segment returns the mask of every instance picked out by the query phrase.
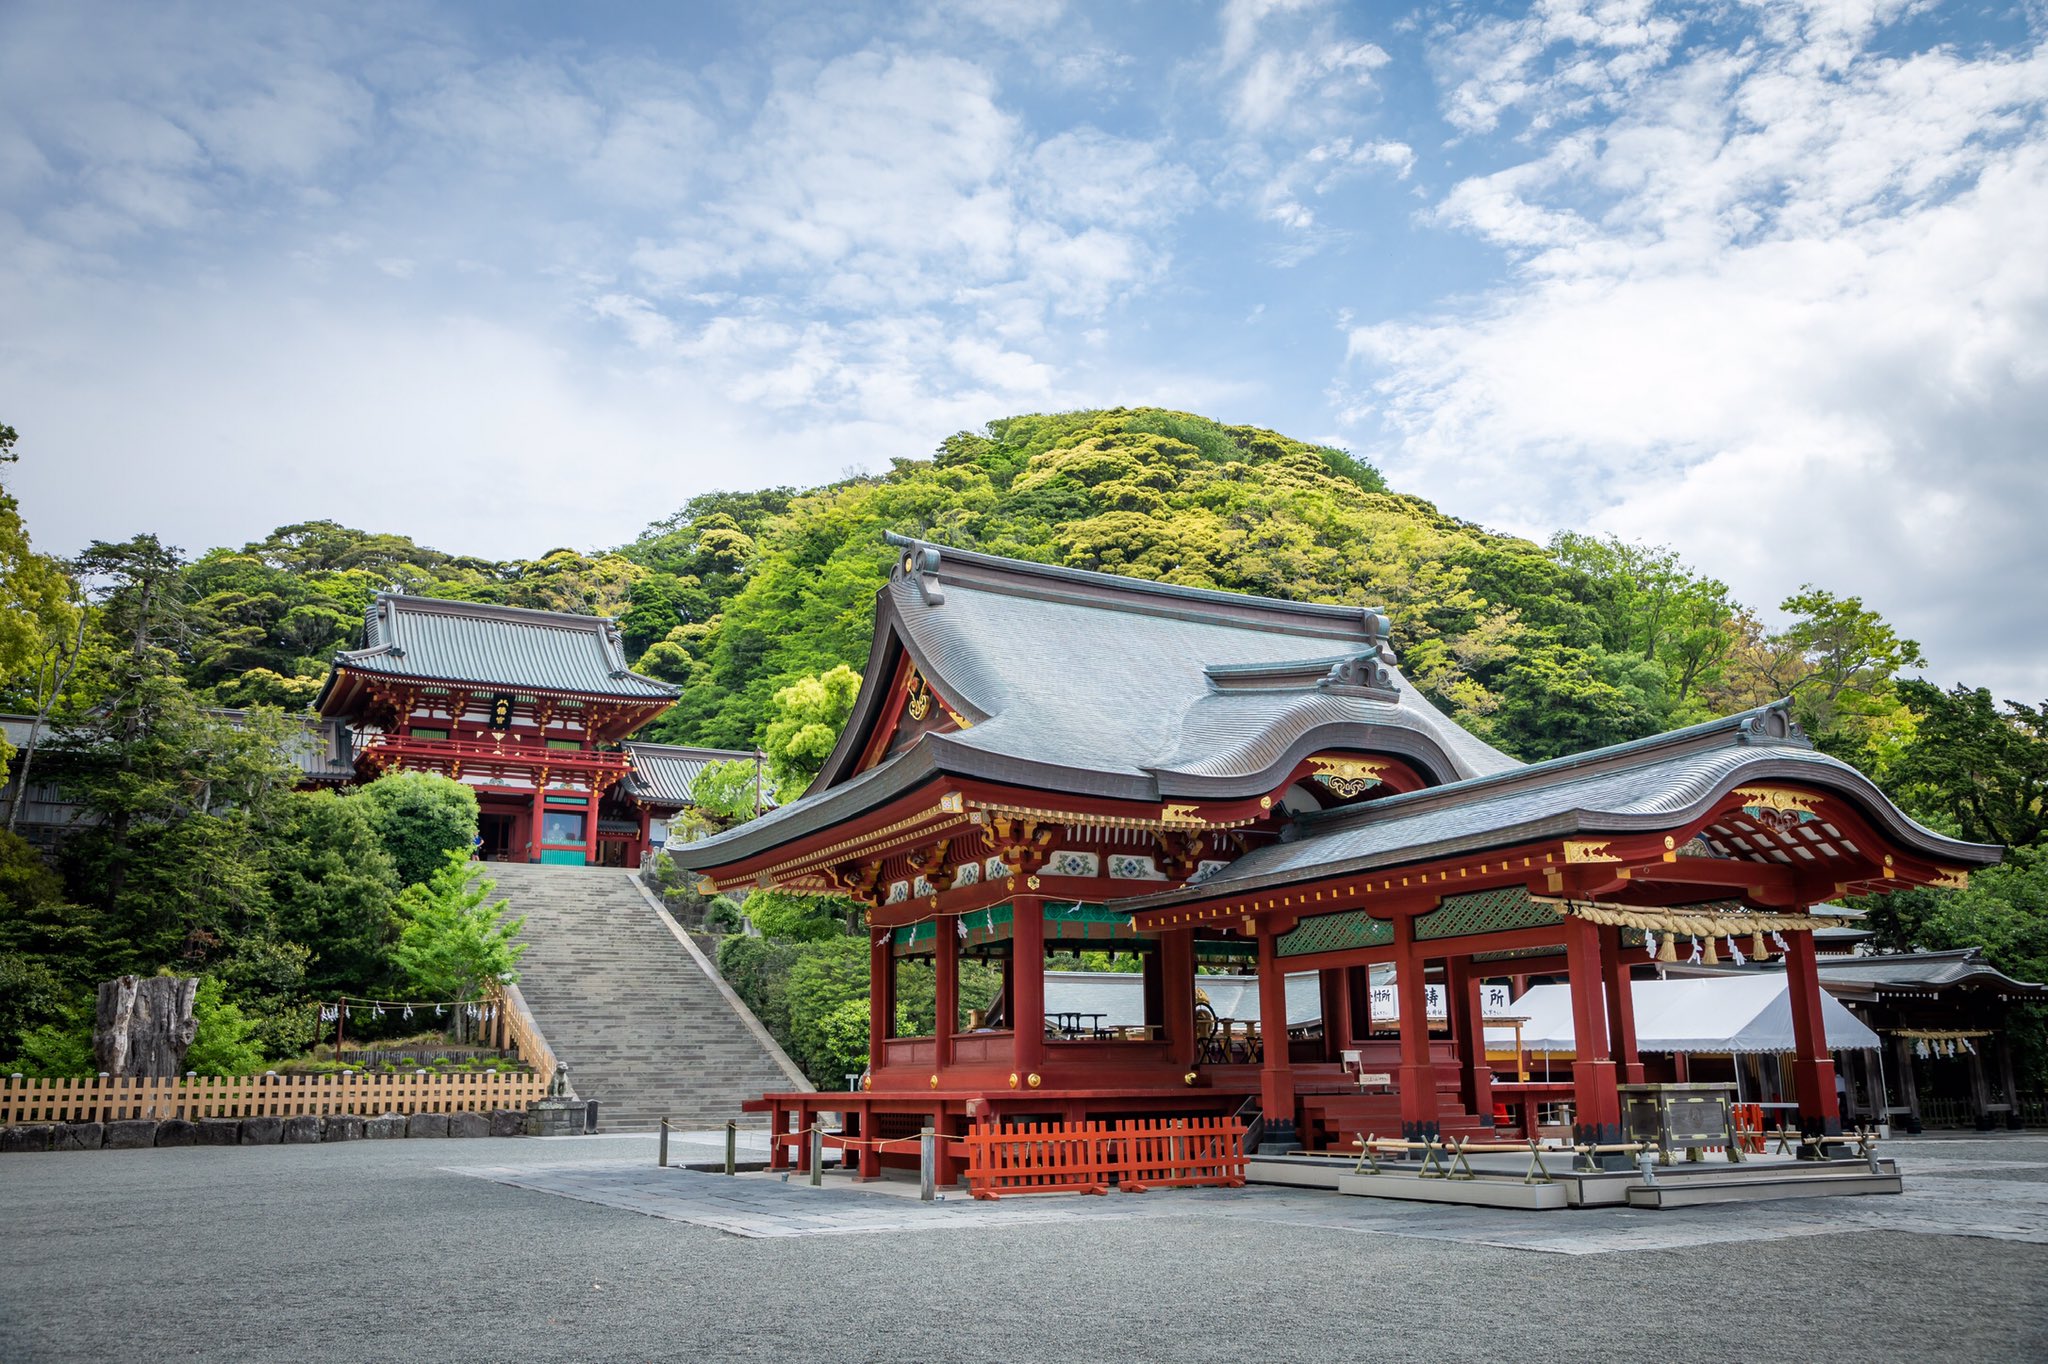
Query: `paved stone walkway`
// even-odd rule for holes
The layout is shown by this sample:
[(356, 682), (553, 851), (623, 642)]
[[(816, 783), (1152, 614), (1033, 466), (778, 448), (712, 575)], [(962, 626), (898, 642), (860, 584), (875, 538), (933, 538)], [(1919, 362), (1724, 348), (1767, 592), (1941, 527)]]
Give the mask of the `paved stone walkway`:
[[(655, 1170), (653, 1138), (481, 1139), (0, 1156), (0, 1361), (45, 1364), (106, 1360), (374, 1359), (389, 1364), (495, 1364), (508, 1360), (917, 1361), (921, 1364), (1072, 1364), (1076, 1361), (1449, 1361), (1482, 1358), (1541, 1364), (1655, 1358), (1663, 1364), (1725, 1364), (1729, 1359), (1996, 1362), (2048, 1360), (2048, 1246), (2038, 1242), (2048, 1134), (1981, 1141), (1891, 1143), (1913, 1192), (1907, 1196), (1650, 1212), (1513, 1213), (1401, 1205), (1282, 1188), (920, 1205), (912, 1187), (847, 1188)], [(577, 1198), (447, 1172), (452, 1164), (564, 1191), (577, 1164), (597, 1166)], [(652, 1216), (623, 1211), (632, 1200), (668, 1202)]]
[[(1009, 1226), (1200, 1217), (1413, 1238), (1576, 1256), (1774, 1240), (1858, 1230), (1977, 1237), (2048, 1245), (2048, 1160), (1954, 1153), (1932, 1143), (1899, 1155), (1907, 1191), (1901, 1196), (1838, 1197), (1660, 1211), (1619, 1208), (1536, 1213), (1407, 1203), (1256, 1185), (1238, 1190), (1161, 1190), (1139, 1195), (1047, 1195), (983, 1202), (956, 1191), (929, 1205), (915, 1199), (915, 1185), (891, 1180), (863, 1186), (829, 1170), (822, 1188), (811, 1188), (807, 1176), (759, 1173), (734, 1176), (655, 1166), (649, 1158), (555, 1163), (545, 1158), (509, 1165), (444, 1167), (455, 1173), (753, 1239), (947, 1230), (996, 1230)], [(672, 1142), (671, 1161), (722, 1159), (723, 1146), (696, 1135)]]

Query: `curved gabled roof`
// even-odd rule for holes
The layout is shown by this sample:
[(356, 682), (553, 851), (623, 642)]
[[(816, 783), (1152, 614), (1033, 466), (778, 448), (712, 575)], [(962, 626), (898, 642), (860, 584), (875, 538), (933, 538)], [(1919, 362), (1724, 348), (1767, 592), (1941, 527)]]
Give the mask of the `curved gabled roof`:
[[(947, 774), (1060, 793), (1148, 802), (1237, 799), (1267, 794), (1312, 752), (1339, 749), (1399, 755), (1432, 782), (1448, 782), (1519, 767), (1435, 709), (1392, 666), (1387, 617), (1367, 608), (1293, 602), (1154, 582), (957, 550), (891, 536), (903, 553), (877, 598), (874, 640), (860, 693), (838, 745), (805, 798), (771, 816), (690, 846), (678, 863), (702, 867), (721, 865), (846, 819), (921, 780)], [(956, 730), (924, 733), (904, 751), (864, 772), (857, 765), (886, 709), (898, 659), (905, 656), (963, 723)]]
[[(1266, 796), (1305, 756), (1328, 749), (1394, 754), (1436, 783), (1520, 767), (1439, 712), (1393, 668), (1386, 617), (1373, 610), (1175, 586), (888, 537), (903, 552), (874, 601), (874, 637), (852, 718), (802, 801), (678, 853), (678, 865), (720, 866), (849, 818), (935, 776), (963, 776), (1055, 793), (1141, 802)], [(900, 754), (862, 772), (857, 765), (885, 711), (898, 657), (907, 657), (964, 725), (922, 735)]]
[(1431, 706), (1391, 665), (1386, 618), (1370, 609), (1283, 601), (1046, 565), (895, 539), (906, 551), (879, 595), (875, 654), (848, 730), (813, 790), (825, 790), (848, 776), (888, 680), (883, 655), (892, 638), (969, 726), (929, 739), (947, 752), (940, 765), (965, 774), (1146, 801), (1181, 796), (1223, 798), (1263, 793), (1309, 750), (1339, 746), (1399, 753), (1439, 783), (1514, 767), (1515, 760), (1488, 747)]
[(1117, 902), (1134, 911), (1337, 875), (1563, 836), (1649, 832), (1681, 826), (1705, 816), (1721, 798), (1740, 785), (1766, 781), (1792, 782), (1834, 791), (1849, 799), (1881, 831), (1907, 849), (1940, 861), (1975, 866), (1997, 862), (2003, 849), (1950, 839), (1913, 821), (1856, 769), (1811, 747), (1786, 717), (1786, 702), (1779, 703), (1686, 729), (1538, 764), (1302, 817), (1282, 842), (1251, 850), (1220, 873), (1188, 887)]
[(365, 614), (365, 648), (339, 653), (316, 706), (323, 709), (342, 669), (418, 681), (479, 683), (512, 689), (666, 703), (680, 694), (679, 688), (628, 670), (616, 623), (601, 617), (382, 593)]

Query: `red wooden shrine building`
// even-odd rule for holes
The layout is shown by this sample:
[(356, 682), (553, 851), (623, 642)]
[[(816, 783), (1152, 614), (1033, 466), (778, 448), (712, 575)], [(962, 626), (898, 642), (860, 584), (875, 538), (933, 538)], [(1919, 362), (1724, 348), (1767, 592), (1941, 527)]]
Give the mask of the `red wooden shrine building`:
[[(1813, 749), (1779, 705), (1642, 741), (1530, 766), (1492, 749), (1433, 708), (1395, 669), (1386, 617), (1362, 608), (1284, 602), (1014, 561), (890, 537), (902, 553), (878, 597), (871, 655), (851, 720), (818, 780), (801, 801), (671, 855), (716, 888), (771, 887), (856, 896), (869, 904), (872, 1058), (862, 1093), (765, 1095), (776, 1127), (829, 1109), (865, 1136), (900, 1137), (927, 1123), (953, 1134), (979, 1118), (1066, 1120), (1261, 1111), (1265, 1143), (1345, 1144), (1357, 1130), (1445, 1135), (1491, 1126), (1496, 1104), (1556, 1097), (1493, 1082), (1486, 1059), (1479, 993), (1484, 981), (1551, 973), (1570, 980), (1580, 1050), (1568, 1094), (1580, 1139), (1619, 1139), (1618, 1084), (1641, 1079), (1629, 1005), (1629, 955), (1704, 935), (1766, 953), (1783, 941), (1799, 1043), (1793, 1063), (1803, 1127), (1840, 1131), (1807, 910), (1818, 901), (1911, 885), (1954, 884), (1999, 854), (1919, 827), (1855, 770)], [(1047, 953), (1083, 948), (1135, 954), (1143, 964), (1144, 1024), (1113, 1029), (1045, 1011)], [(1262, 1020), (1220, 1048), (1193, 986), (1197, 967), (1256, 969)], [(936, 967), (938, 1026), (930, 1037), (894, 1036), (896, 977), (909, 958)], [(972, 957), (1000, 969), (1003, 990), (985, 1017), (960, 998), (959, 962)], [(1286, 1029), (1287, 976), (1315, 972), (1321, 1024)], [(1371, 972), (1395, 974), (1398, 1032), (1374, 1026)], [(1432, 1033), (1424, 1000), (1431, 984), (1446, 987), (1448, 1018)], [(1344, 1058), (1389, 1082), (1364, 1093)]]
[(689, 803), (691, 781), (707, 762), (751, 754), (623, 741), (673, 703), (677, 688), (627, 669), (616, 623), (597, 617), (387, 594), (367, 612), (364, 648), (339, 654), (316, 702), (338, 761), (364, 780), (402, 771), (431, 771), (467, 783), (478, 795), (483, 856), (492, 860), (632, 866), (661, 838), (662, 822)]

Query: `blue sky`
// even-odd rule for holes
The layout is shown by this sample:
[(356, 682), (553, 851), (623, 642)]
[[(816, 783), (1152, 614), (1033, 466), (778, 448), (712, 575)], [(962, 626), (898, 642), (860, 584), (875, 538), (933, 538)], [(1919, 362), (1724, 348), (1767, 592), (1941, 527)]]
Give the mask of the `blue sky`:
[(1901, 0), (1340, 4), (1290, 0), (1133, 4), (982, 0), (926, 5), (15, 4), (0, 11), (0, 416), (24, 433), (14, 474), (39, 544), (58, 553), (149, 528), (193, 550), (320, 515), (493, 557), (616, 543), (706, 488), (826, 481), (1012, 412), (1157, 402), (1346, 446), (1455, 515), (1539, 539), (1569, 527), (1668, 543), (1762, 609), (1806, 580), (1864, 597), (1928, 647), (1932, 675), (2037, 700), (2048, 694), (2048, 457), (2048, 21), (2038, 0), (1992, 5)]

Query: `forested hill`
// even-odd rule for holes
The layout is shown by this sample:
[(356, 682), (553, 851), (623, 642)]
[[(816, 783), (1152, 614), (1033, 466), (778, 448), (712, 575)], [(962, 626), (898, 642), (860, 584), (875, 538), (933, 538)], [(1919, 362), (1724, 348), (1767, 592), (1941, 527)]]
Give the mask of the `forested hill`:
[(591, 553), (560, 549), (532, 561), (500, 563), (430, 551), (405, 538), (314, 522), (283, 528), (259, 543), (207, 552), (182, 572), (188, 681), (221, 704), (306, 704), (335, 650), (352, 644), (371, 596), (386, 589), (618, 616), (639, 669), (684, 685), (684, 698), (652, 737), (736, 747), (758, 742), (775, 716), (775, 693), (797, 679), (865, 662), (874, 593), (892, 559), (881, 534), (889, 529), (988, 552), (1208, 587), (1385, 608), (1405, 672), (1443, 707), (1503, 748), (1532, 760), (1638, 736), (1796, 693), (1809, 729), (1853, 761), (1882, 765), (1905, 724), (1889, 678), (1918, 655), (1854, 600), (1786, 584), (1794, 627), (1773, 636), (1719, 583), (1692, 572), (1668, 551), (1564, 535), (1547, 547), (1489, 532), (1388, 488), (1377, 471), (1343, 452), (1175, 411), (1124, 409), (1008, 418), (948, 439), (929, 459), (899, 458), (890, 471), (801, 492), (789, 488), (703, 494), (623, 547)]
[[(1873, 902), (1871, 924), (1887, 947), (1984, 945), (1995, 964), (2026, 979), (2048, 978), (2048, 718), (2041, 709), (1911, 680), (1919, 653), (1853, 596), (1789, 582), (1777, 602), (1790, 623), (1777, 632), (1668, 550), (1564, 534), (1545, 547), (1489, 532), (1387, 488), (1377, 471), (1342, 452), (1178, 412), (1140, 409), (1013, 417), (946, 440), (933, 455), (818, 489), (706, 493), (620, 547), (507, 563), (450, 555), (403, 538), (315, 520), (191, 560), (147, 534), (60, 562), (34, 553), (17, 504), (0, 481), (0, 708), (45, 712), (60, 736), (39, 759), (0, 747), (0, 764), (35, 763), (91, 816), (51, 871), (22, 840), (0, 833), (0, 1057), (40, 1036), (42, 1074), (86, 1067), (90, 987), (114, 971), (205, 970), (261, 1025), (265, 1054), (287, 1056), (314, 1036), (310, 999), (396, 988), (396, 908), (431, 871), (380, 845), (422, 821), (376, 814), (411, 798), (406, 788), (376, 782), (351, 798), (289, 791), (274, 707), (301, 711), (316, 694), (335, 652), (359, 643), (365, 608), (383, 589), (615, 616), (639, 669), (681, 684), (684, 693), (652, 738), (765, 748), (778, 795), (798, 795), (832, 746), (858, 687), (891, 529), (953, 546), (1201, 586), (1387, 609), (1406, 674), (1463, 723), (1506, 750), (1533, 760), (1641, 736), (1791, 694), (1810, 735), (1867, 771), (1919, 818), (1948, 832), (2013, 848), (2012, 860), (1957, 891), (1904, 893)], [(716, 823), (751, 816), (752, 764), (709, 768), (697, 785), (698, 814)], [(794, 938), (839, 925), (758, 901), (755, 920)], [(846, 1006), (856, 1034), (867, 1016), (852, 987), (804, 1006)], [(865, 950), (853, 939), (847, 981), (864, 980)], [(15, 432), (0, 424), (0, 476), (11, 462)], [(207, 705), (252, 708), (230, 724)], [(444, 846), (467, 849), (467, 824)]]

